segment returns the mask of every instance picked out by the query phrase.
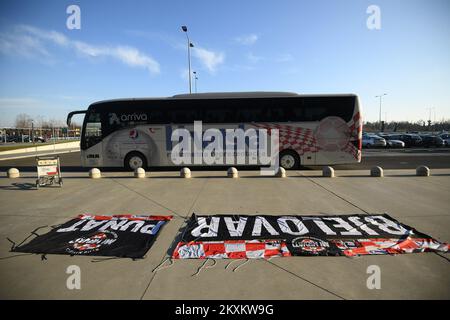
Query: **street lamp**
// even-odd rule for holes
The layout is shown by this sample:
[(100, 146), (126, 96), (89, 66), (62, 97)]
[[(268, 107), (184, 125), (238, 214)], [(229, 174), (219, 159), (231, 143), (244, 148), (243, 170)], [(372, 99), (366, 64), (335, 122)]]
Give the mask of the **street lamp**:
[(190, 42), (190, 40), (188, 36), (187, 28), (186, 26), (182, 26), (182, 31), (185, 32), (187, 38), (188, 50), (188, 59), (189, 77), (189, 91), (190, 95), (192, 93), (191, 84), (191, 65), (190, 50), (191, 46), (193, 49), (194, 45)]
[(432, 124), (431, 117), (432, 119), (431, 115), (431, 111), (433, 110), (434, 114), (434, 119), (433, 124), (435, 125), (436, 120), (435, 109), (434, 107), (429, 107), (431, 108), (426, 108), (429, 112), (429, 118), (428, 122), (429, 124), (429, 128), (431, 128), (431, 122)]
[(379, 98), (379, 118), (380, 126), (380, 130), (382, 129), (381, 118), (381, 109), (382, 97), (387, 95), (385, 92), (384, 94), (376, 96), (375, 97), (375, 98)]
[(34, 145), (35, 142), (34, 139), (34, 120), (32, 120), (31, 123), (31, 133), (29, 137)]
[(194, 77), (194, 83), (195, 93), (197, 93), (197, 79), (198, 81), (197, 72), (195, 71), (193, 71)]

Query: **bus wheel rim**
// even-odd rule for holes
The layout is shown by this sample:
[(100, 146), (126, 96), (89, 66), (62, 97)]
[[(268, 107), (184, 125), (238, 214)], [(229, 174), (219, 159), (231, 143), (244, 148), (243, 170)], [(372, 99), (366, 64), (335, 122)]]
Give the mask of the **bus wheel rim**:
[(131, 157), (129, 162), (130, 166), (132, 169), (136, 169), (142, 167), (143, 163), (142, 159), (141, 158), (137, 156), (132, 156), (134, 157)]
[(280, 162), (281, 166), (286, 169), (289, 169), (293, 167), (295, 163), (295, 158), (291, 155), (285, 155), (281, 158)]

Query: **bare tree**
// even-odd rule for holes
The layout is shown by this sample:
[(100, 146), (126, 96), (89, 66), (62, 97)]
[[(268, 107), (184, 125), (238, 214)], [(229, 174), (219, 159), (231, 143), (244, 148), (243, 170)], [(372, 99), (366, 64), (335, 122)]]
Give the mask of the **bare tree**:
[(33, 120), (30, 115), (23, 113), (16, 115), (15, 126), (17, 128), (30, 128)]
[[(435, 122), (431, 123), (431, 126), (426, 125), (428, 124), (422, 119), (414, 122), (402, 121), (393, 121), (385, 123), (385, 131), (389, 132), (392, 131), (404, 132), (405, 131), (450, 131), (450, 119), (443, 119), (439, 122)], [(380, 126), (378, 121), (373, 122), (365, 122), (363, 127), (364, 131), (371, 132), (375, 132), (379, 131)]]
[(38, 128), (45, 128), (47, 125), (47, 121), (46, 121), (44, 116), (40, 115), (39, 115), (34, 118), (34, 126)]
[(63, 121), (56, 119), (49, 119), (48, 122), (48, 126), (51, 128), (58, 128), (63, 127), (65, 126), (63, 122)]

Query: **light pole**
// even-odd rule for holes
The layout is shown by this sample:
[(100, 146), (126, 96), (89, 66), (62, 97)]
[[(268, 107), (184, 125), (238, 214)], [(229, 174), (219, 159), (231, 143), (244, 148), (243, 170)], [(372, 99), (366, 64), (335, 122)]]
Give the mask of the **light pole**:
[(432, 124), (431, 117), (432, 119), (431, 114), (432, 109), (434, 112), (434, 119), (433, 124), (435, 124), (435, 120), (436, 122), (435, 117), (436, 119), (435, 114), (435, 108), (433, 107), (428, 108), (427, 109), (429, 112), (429, 119), (428, 121), (430, 130), (431, 128), (431, 122)]
[(35, 141), (33, 140), (35, 140), (34, 137), (34, 120), (32, 120), (31, 123), (31, 134), (29, 138), (30, 138), (34, 146)]
[(381, 120), (382, 118), (381, 113), (382, 97), (387, 95), (385, 92), (384, 94), (376, 96), (375, 97), (375, 98), (379, 98), (379, 117), (380, 127), (380, 131), (382, 128), (382, 120)]
[(190, 95), (192, 93), (191, 84), (191, 75), (192, 77), (191, 70), (191, 66), (190, 49), (191, 47), (195, 47), (194, 46), (190, 41), (189, 37), (188, 36), (188, 31), (186, 26), (182, 26), (182, 31), (185, 32), (187, 38), (188, 50), (188, 59), (189, 77), (189, 91)]
[(193, 71), (194, 77), (194, 83), (195, 93), (197, 93), (197, 79), (198, 81), (197, 72), (195, 71)]

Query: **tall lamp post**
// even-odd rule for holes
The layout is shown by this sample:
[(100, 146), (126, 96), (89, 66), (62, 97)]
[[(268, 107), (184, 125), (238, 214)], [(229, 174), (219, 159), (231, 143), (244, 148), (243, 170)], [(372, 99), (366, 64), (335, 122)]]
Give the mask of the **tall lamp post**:
[(192, 77), (191, 70), (191, 66), (190, 49), (191, 47), (195, 47), (194, 46), (190, 41), (189, 37), (188, 36), (188, 30), (186, 26), (182, 26), (182, 31), (185, 32), (187, 38), (188, 50), (188, 59), (189, 77), (189, 91), (190, 95), (192, 93), (191, 82), (191, 75)]
[(197, 93), (197, 79), (198, 81), (197, 72), (195, 71), (193, 71), (194, 77), (194, 83), (195, 93)]
[(431, 112), (433, 109), (434, 113), (434, 119), (433, 124), (435, 124), (436, 120), (435, 112), (435, 108), (433, 107), (428, 108), (427, 109), (429, 112), (429, 118), (428, 122), (429, 126), (429, 129), (431, 129), (431, 122), (432, 124), (431, 118), (432, 120)]
[(375, 97), (375, 98), (379, 98), (379, 117), (380, 127), (380, 131), (382, 128), (382, 120), (381, 120), (382, 118), (381, 113), (382, 97), (387, 95), (385, 92), (384, 94), (376, 96)]
[(35, 141), (34, 136), (34, 120), (32, 120), (31, 123), (31, 133), (29, 137), (31, 140), (31, 141), (33, 144), (33, 146), (35, 142), (34, 139)]

